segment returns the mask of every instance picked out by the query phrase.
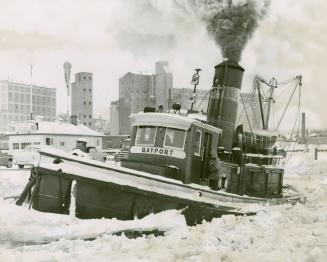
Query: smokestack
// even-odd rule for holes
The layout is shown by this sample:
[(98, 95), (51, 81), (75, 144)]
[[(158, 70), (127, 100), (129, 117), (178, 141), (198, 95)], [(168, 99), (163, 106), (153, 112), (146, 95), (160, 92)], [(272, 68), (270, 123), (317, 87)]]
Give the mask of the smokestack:
[(305, 119), (305, 114), (303, 111), (302, 116), (302, 120), (301, 135), (301, 144), (305, 144), (306, 142), (306, 135), (305, 137), (306, 132)]
[(234, 136), (238, 105), (244, 70), (239, 64), (230, 60), (227, 60), (215, 66), (215, 73), (213, 81), (213, 86), (210, 92), (210, 95), (208, 107), (208, 123), (223, 130), (221, 141), (219, 141), (219, 145), (224, 147), (226, 151), (231, 151)]

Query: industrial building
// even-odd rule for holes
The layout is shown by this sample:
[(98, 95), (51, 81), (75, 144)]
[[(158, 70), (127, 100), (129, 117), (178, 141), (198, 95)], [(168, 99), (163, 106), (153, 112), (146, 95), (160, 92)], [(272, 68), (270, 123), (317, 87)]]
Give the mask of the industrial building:
[[(10, 130), (10, 123), (13, 121), (19, 121), (31, 119), (31, 110), (32, 112), (32, 116), (41, 116), (46, 121), (54, 121), (56, 117), (56, 89), (40, 86), (14, 82), (8, 80), (0, 81), (0, 132), (4, 132)], [(30, 99), (32, 94), (32, 100)]]
[(127, 73), (119, 79), (119, 134), (129, 134), (131, 129), (131, 121), (129, 116), (133, 113), (136, 113), (143, 110), (147, 106), (151, 106), (155, 107), (159, 105), (163, 106), (164, 110), (168, 110), (168, 103), (169, 97), (173, 84), (173, 77), (168, 68), (168, 61), (160, 61), (155, 63), (155, 74), (136, 74), (129, 72)]
[(71, 88), (71, 116), (77, 117), (80, 123), (91, 128), (95, 127), (94, 126), (93, 121), (93, 74), (86, 72), (82, 72), (75, 74), (75, 82), (72, 83)]

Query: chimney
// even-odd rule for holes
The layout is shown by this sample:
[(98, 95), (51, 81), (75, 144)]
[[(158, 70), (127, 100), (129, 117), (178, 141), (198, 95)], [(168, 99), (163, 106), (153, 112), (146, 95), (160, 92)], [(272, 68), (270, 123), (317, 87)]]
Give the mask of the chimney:
[(305, 144), (306, 142), (306, 131), (305, 118), (305, 114), (306, 113), (302, 112), (302, 116), (301, 121), (302, 119), (301, 135), (301, 144)]
[(227, 60), (215, 66), (215, 73), (213, 81), (213, 85), (210, 94), (208, 106), (208, 123), (223, 130), (221, 141), (217, 143), (221, 146), (226, 150), (230, 152), (231, 150), (234, 137), (237, 114), (240, 92), (244, 70), (238, 63), (230, 60)]
[(77, 116), (76, 115), (72, 115), (71, 118), (71, 124), (76, 125), (78, 124)]

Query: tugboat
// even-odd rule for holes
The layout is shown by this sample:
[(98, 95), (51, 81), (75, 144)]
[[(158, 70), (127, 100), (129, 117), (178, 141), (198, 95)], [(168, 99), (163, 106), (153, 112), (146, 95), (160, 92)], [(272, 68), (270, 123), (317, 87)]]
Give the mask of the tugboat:
[[(171, 209), (181, 209), (188, 224), (191, 225), (226, 214), (245, 215), (254, 213), (247, 207), (252, 204), (279, 204), (299, 201), (301, 197), (298, 193), (282, 185), (284, 171), (280, 163), (284, 156), (271, 149), (276, 141), (276, 135), (266, 131), (249, 134), (243, 131), (241, 126), (236, 127), (237, 111), (244, 68), (229, 59), (216, 66), (208, 107), (207, 120), (194, 114), (184, 115), (179, 114), (180, 107), (176, 106), (169, 113), (147, 112), (138, 113), (131, 116), (134, 120), (127, 159), (122, 159), (121, 166), (113, 166), (51, 149), (40, 150), (40, 163), (33, 168), (31, 179), (16, 204), (21, 205), (31, 190), (31, 206), (38, 211), (68, 214), (73, 201), (76, 216), (82, 218), (99, 218), (103, 217), (127, 220), (137, 217), (141, 218), (149, 214)], [(225, 183), (210, 180), (210, 162), (216, 154), (220, 163), (219, 174)]]

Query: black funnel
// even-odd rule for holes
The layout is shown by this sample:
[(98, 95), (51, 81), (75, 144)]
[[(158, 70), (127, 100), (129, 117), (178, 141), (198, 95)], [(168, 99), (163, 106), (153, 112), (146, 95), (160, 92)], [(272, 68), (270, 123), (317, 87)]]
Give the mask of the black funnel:
[(226, 151), (231, 151), (234, 136), (237, 117), (237, 113), (244, 69), (237, 63), (230, 60), (227, 60), (215, 66), (215, 73), (213, 81), (213, 86), (210, 92), (210, 95), (208, 107), (208, 123), (223, 130), (223, 134), (221, 140), (219, 141), (219, 145), (224, 147)]

